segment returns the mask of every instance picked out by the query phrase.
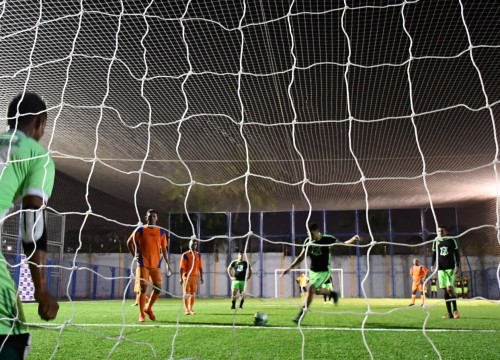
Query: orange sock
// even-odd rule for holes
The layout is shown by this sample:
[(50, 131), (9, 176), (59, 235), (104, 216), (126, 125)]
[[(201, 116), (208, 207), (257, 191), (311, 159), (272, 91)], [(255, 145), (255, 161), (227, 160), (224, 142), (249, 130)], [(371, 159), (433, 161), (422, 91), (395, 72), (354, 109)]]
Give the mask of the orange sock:
[(195, 300), (195, 296), (193, 295), (192, 294), (189, 300), (190, 300), (190, 310), (194, 309), (193, 308), (193, 307)]
[(188, 298), (184, 298), (184, 303), (185, 311), (188, 312), (189, 312), (190, 307), (189, 306), (190, 299)]
[(143, 316), (145, 315), (144, 312), (145, 307), (146, 299), (147, 298), (145, 293), (141, 293), (141, 295), (139, 301), (140, 315)]

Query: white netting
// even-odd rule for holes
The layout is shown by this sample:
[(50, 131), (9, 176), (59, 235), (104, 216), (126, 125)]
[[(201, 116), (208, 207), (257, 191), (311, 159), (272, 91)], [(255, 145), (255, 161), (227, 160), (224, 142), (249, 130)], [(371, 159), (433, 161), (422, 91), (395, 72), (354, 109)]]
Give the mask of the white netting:
[[(15, 94), (27, 89), (42, 94), (49, 107), (49, 128), (43, 142), (55, 159), (58, 170), (85, 183), (85, 191), (55, 207), (54, 211), (81, 216), (75, 253), (70, 270), (87, 269), (108, 281), (118, 276), (78, 265), (79, 250), (85, 246), (85, 227), (92, 218), (101, 218), (130, 230), (137, 225), (121, 212), (112, 213), (97, 200), (101, 191), (134, 206), (138, 223), (143, 217), (141, 209), (161, 206), (165, 212), (193, 212), (240, 211), (248, 213), (248, 231), (236, 238), (245, 239), (244, 250), (254, 241), (275, 242), (260, 238), (251, 211), (333, 210), (364, 209), (367, 227), (368, 251), (362, 292), (367, 301), (366, 321), (372, 312), (365, 288), (370, 272), (370, 251), (378, 244), (371, 228), (370, 211), (377, 208), (430, 207), (434, 222), (427, 228), (434, 232), (439, 220), (435, 206), (454, 206), (475, 201), (494, 201), (493, 217), (465, 224), (460, 236), (479, 229), (498, 229), (498, 144), (495, 115), (500, 99), (498, 61), (499, 38), (495, 26), (500, 7), (494, 3), (455, 1), (344, 1), (334, 2), (190, 1), (148, 2), (1, 2), (0, 23), (0, 115), (3, 122), (6, 106)], [(191, 230), (184, 240), (200, 237), (194, 221), (187, 217)], [(498, 256), (498, 233), (488, 240)], [(67, 295), (71, 299), (71, 281), (67, 281)], [(236, 239), (221, 233), (218, 238)], [(365, 339), (366, 350), (373, 356)]]

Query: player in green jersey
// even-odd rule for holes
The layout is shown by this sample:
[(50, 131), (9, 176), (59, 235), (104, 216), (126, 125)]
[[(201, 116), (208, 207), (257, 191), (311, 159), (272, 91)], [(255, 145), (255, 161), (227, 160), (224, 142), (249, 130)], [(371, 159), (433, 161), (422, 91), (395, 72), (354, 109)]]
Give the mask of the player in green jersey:
[(235, 309), (236, 300), (239, 291), (240, 294), (240, 302), (239, 307), (242, 308), (244, 302), (245, 288), (246, 280), (250, 279), (252, 273), (252, 269), (248, 262), (243, 259), (244, 255), (242, 251), (239, 251), (237, 260), (231, 262), (227, 269), (227, 275), (231, 278), (232, 282), (232, 304), (231, 309)]
[[(299, 323), (303, 317), (307, 308), (309, 308), (315, 294), (324, 294), (331, 295), (335, 304), (338, 302), (338, 293), (322, 286), (329, 281), (331, 276), (330, 266), (331, 260), (331, 246), (336, 243), (343, 242), (332, 236), (321, 234), (318, 224), (310, 224), (309, 227), (310, 236), (305, 241), (301, 252), (288, 268), (283, 271), (281, 276), (285, 275), (293, 268), (302, 262), (308, 254), (311, 261), (309, 275), (310, 279), (310, 283), (306, 305), (301, 311), (298, 316), (294, 318), (294, 322)], [(342, 243), (349, 244), (362, 240), (356, 235)]]
[[(47, 121), (46, 106), (44, 102), (38, 95), (26, 92), (18, 95), (10, 103), (8, 109), (8, 131), (0, 135), (0, 225), (4, 221), (15, 200), (21, 198), (22, 207), (21, 218), (21, 237), (24, 250), (29, 262), (29, 266), (35, 290), (34, 296), (38, 304), (38, 313), (43, 320), (50, 320), (56, 317), (59, 306), (57, 302), (49, 293), (46, 286), (45, 269), (40, 267), (46, 263), (47, 240), (44, 209), (53, 187), (55, 172), (54, 164), (47, 152), (38, 142), (44, 134)], [(24, 359), (29, 350), (30, 341), (21, 304), (16, 287), (8, 270), (5, 259), (0, 252), (0, 331), (0, 359)]]
[[(457, 309), (457, 304), (456, 300), (457, 296), (454, 289), (455, 281), (455, 276), (459, 270), (460, 260), (460, 256), (456, 239), (448, 237), (447, 236), (446, 226), (439, 226), (438, 231), (438, 235), (434, 241), (432, 247), (433, 254), (431, 272), (435, 269), (434, 265), (437, 265), (439, 287), (444, 290), (444, 298), (446, 302), (447, 313), (442, 318), (452, 318), (459, 319), (460, 315)], [(453, 307), (453, 314), (452, 311), (452, 305)]]

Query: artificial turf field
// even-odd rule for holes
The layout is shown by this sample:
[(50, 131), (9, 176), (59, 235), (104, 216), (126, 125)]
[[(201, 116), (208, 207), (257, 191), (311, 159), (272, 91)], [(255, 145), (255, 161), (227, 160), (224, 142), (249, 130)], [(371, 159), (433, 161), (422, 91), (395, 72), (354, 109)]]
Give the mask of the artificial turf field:
[[(138, 307), (131, 307), (133, 300), (61, 302), (57, 321), (43, 323), (38, 319), (36, 304), (25, 304), (24, 308), (28, 321), (37, 325), (32, 328), (32, 347), (28, 359), (121, 359), (242, 359), (377, 359), (500, 359), (500, 303), (481, 300), (458, 300), (461, 319), (442, 319), (446, 305), (440, 300), (428, 299), (427, 312), (418, 306), (408, 307), (408, 299), (372, 299), (368, 302), (371, 313), (367, 318), (368, 305), (364, 299), (340, 299), (339, 306), (323, 303), (323, 299), (317, 298), (299, 326), (290, 321), (299, 310), (300, 299), (247, 299), (242, 310), (230, 310), (230, 299), (196, 299), (194, 316), (185, 316), (180, 299), (160, 299), (153, 307), (157, 320), (138, 323)], [(267, 327), (253, 327), (253, 315), (258, 311), (264, 311), (270, 317)]]

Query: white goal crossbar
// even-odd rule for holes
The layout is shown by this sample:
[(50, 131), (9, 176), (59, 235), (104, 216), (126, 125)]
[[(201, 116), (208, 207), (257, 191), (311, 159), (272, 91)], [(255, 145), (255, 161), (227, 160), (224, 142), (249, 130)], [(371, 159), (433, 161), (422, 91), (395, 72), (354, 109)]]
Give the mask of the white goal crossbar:
[[(340, 294), (341, 298), (344, 298), (344, 280), (343, 269), (339, 268), (335, 268), (331, 270), (334, 287), (337, 291), (340, 290)], [(285, 280), (280, 278), (281, 272), (286, 269), (274, 269), (275, 287), (275, 298), (278, 298), (279, 289), (280, 281), (282, 282)], [(309, 269), (290, 269), (290, 273), (294, 272), (303, 273), (307, 276), (309, 272)]]

